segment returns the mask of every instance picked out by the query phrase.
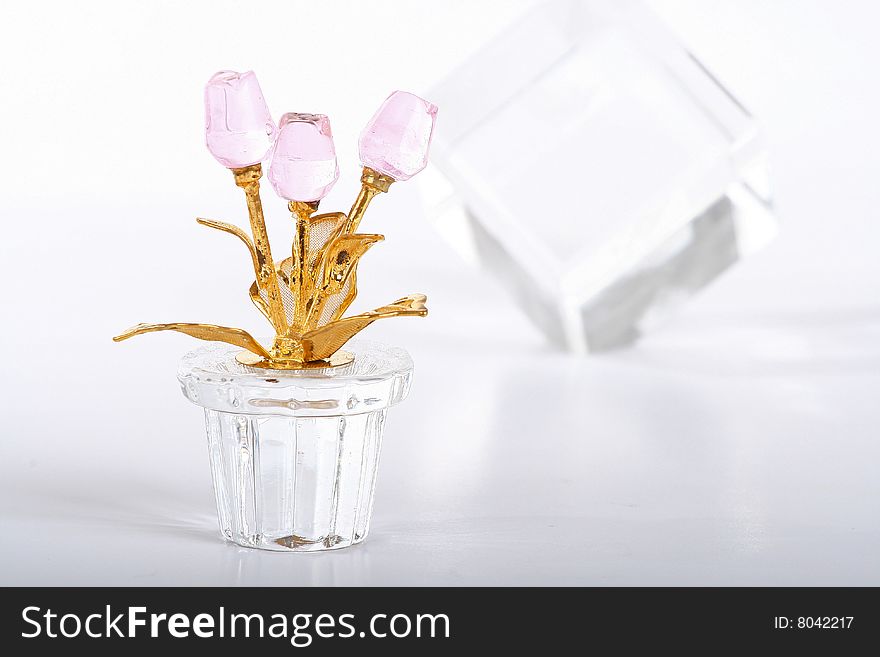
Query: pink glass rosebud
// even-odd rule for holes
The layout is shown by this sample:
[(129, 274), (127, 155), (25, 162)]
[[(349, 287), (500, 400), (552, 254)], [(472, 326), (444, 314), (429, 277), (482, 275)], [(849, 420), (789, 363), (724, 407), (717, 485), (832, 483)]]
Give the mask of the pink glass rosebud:
[(206, 136), (208, 150), (222, 164), (228, 168), (239, 168), (259, 163), (265, 159), (273, 144), (277, 131), (261, 91), (259, 83), (253, 71), (239, 73), (232, 71), (220, 71), (209, 80), (205, 88)]
[(363, 164), (398, 181), (407, 180), (425, 168), (438, 107), (413, 94), (396, 90), (385, 101), (361, 133), (359, 144), (360, 159)]
[(318, 201), (328, 193), (338, 179), (339, 173), (329, 119), (323, 114), (287, 113), (282, 117), (268, 177), (278, 195), (288, 200), (305, 201)]

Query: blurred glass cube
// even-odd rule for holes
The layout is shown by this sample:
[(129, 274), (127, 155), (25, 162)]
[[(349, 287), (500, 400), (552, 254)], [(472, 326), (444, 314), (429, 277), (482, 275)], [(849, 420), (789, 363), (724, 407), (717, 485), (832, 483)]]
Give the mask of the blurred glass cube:
[(481, 50), (426, 96), (441, 108), (432, 156), (434, 173), (424, 186), (435, 225), (461, 253), (493, 271), (513, 292), (530, 318), (557, 344), (578, 352), (603, 350), (630, 344), (673, 308), (774, 236), (777, 224), (771, 209), (765, 151), (755, 120), (640, 2), (554, 1), (539, 5)]

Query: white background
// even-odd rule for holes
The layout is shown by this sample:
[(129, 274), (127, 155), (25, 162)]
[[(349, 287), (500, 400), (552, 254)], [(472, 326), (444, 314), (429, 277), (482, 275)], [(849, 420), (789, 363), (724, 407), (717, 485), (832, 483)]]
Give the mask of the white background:
[[(248, 299), (249, 262), (236, 241), (194, 224), (195, 215), (243, 223), (241, 193), (203, 147), (202, 85), (216, 69), (256, 70), (275, 117), (286, 111), (325, 112), (331, 117), (343, 177), (321, 207), (346, 210), (358, 186), (357, 133), (382, 99), (395, 87), (423, 93), (531, 2), (371, 2), (5, 3), (0, 11), (0, 218), (0, 276), (3, 282), (0, 465), (0, 584), (880, 584), (878, 401), (880, 366), (878, 86), (878, 11), (874, 3), (654, 0), (651, 4), (710, 69), (762, 120), (771, 150), (775, 195), (784, 230), (772, 246), (731, 272), (636, 349), (584, 360), (551, 351), (494, 282), (464, 265), (432, 232), (422, 213), (416, 180), (375, 202), (366, 222), (388, 240), (362, 261), (358, 307), (366, 309), (415, 290), (429, 293), (430, 318), (371, 326), (368, 337), (407, 345), (418, 366), (412, 396), (389, 413), (371, 536), (359, 547), (328, 554), (267, 554), (226, 545), (218, 538), (200, 412), (181, 397), (174, 375), (178, 357), (195, 344), (183, 335), (153, 335), (115, 346), (109, 337), (137, 321), (205, 321), (266, 332)], [(267, 186), (264, 203), (277, 244), (289, 240), (285, 208)]]

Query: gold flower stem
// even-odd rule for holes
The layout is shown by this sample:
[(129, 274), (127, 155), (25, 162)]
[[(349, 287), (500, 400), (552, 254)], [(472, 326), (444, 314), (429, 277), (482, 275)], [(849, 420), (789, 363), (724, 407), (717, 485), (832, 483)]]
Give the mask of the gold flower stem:
[(293, 328), (297, 330), (304, 329), (308, 308), (308, 304), (312, 297), (314, 286), (309, 260), (310, 244), (310, 230), (311, 216), (318, 210), (318, 202), (289, 201), (289, 209), (295, 221), (296, 234), (294, 239), (292, 253), (295, 276), (295, 287), (292, 291), (296, 302)]
[(304, 333), (314, 328), (319, 320), (323, 312), (323, 308), (326, 302), (326, 296), (323, 290), (317, 290), (312, 296), (310, 303), (303, 320), (302, 331)]
[[(349, 213), (345, 224), (337, 239), (355, 233), (372, 199), (378, 194), (387, 192), (394, 179), (371, 168), (364, 166), (361, 178), (362, 186)], [(339, 285), (342, 281), (321, 281), (321, 288), (313, 293), (310, 306), (305, 314), (304, 325), (305, 330), (315, 329), (320, 319), (330, 294), (330, 288)]]
[(235, 179), (235, 183), (245, 191), (249, 215), (259, 267), (258, 285), (267, 293), (270, 318), (277, 334), (284, 334), (287, 330), (287, 320), (266, 230), (259, 192), (259, 180), (262, 175), (260, 163), (245, 167), (232, 169)]
[(357, 230), (358, 226), (364, 215), (369, 204), (372, 200), (379, 192), (365, 185), (363, 185), (349, 213), (344, 233), (353, 233)]
[(377, 194), (387, 192), (394, 179), (378, 172), (368, 167), (364, 167), (361, 178), (362, 186), (360, 191), (348, 215), (348, 218), (344, 232), (347, 233), (354, 233), (357, 229), (371, 201)]

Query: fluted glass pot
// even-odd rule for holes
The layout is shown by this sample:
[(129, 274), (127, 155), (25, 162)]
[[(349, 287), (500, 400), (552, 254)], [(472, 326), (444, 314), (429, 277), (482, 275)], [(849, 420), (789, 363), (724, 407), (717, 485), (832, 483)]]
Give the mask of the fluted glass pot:
[(405, 350), (372, 342), (352, 341), (344, 348), (356, 356), (350, 365), (316, 370), (292, 371), (267, 370), (243, 365), (234, 360), (240, 349), (216, 343), (187, 354), (181, 361), (178, 375), (185, 397), (204, 408), (209, 455), (221, 534), (228, 540), (245, 547), (282, 551), (310, 551), (343, 548), (363, 541), (369, 530), (380, 450), (387, 409), (407, 397), (413, 364)]

